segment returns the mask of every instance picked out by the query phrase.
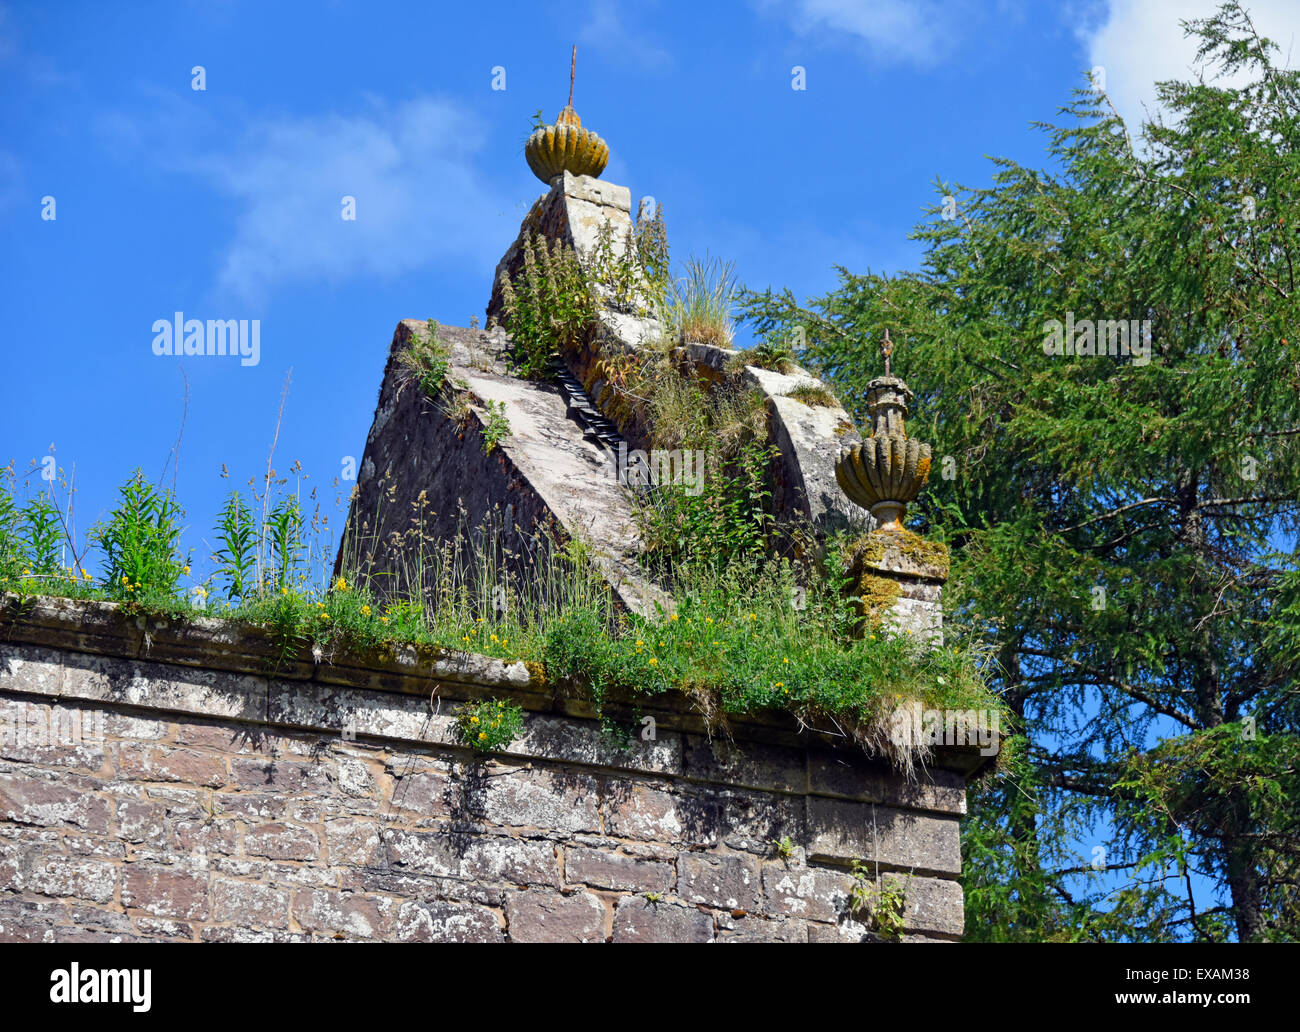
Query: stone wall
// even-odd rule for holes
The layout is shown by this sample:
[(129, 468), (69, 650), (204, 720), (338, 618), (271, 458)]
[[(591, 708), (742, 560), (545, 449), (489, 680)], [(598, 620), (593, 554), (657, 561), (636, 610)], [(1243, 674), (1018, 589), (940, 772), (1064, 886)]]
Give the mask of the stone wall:
[[(952, 940), (963, 932), (958, 827), (970, 754), (950, 749), (921, 781), (907, 781), (825, 736), (800, 730), (782, 716), (733, 722), (730, 739), (709, 738), (685, 699), (665, 696), (637, 706), (614, 699), (613, 710), (631, 721), (654, 717), (657, 738), (624, 745), (604, 734), (586, 702), (548, 686), (534, 667), (464, 654), (441, 657), (406, 651), (285, 659), (269, 634), (210, 621), (183, 624), (129, 615), (113, 604), (0, 598), (0, 941), (256, 941), (359, 940), (438, 941), (860, 941), (878, 936), (847, 911), (851, 861), (862, 858), (905, 887), (904, 940)], [(458, 700), (509, 697), (527, 709), (526, 733), (505, 752), (485, 758), (458, 745), (453, 729)], [(794, 849), (782, 859), (772, 843), (787, 836)]]

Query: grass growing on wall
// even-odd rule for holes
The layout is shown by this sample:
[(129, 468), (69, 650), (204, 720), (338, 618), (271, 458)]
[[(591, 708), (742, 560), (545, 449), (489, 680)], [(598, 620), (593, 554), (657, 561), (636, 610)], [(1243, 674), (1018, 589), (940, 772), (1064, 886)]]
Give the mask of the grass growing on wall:
[(54, 595), (115, 601), (132, 609), (180, 617), (215, 617), (268, 628), (283, 642), (286, 658), (311, 650), (329, 660), (341, 652), (401, 643), (536, 663), (550, 682), (593, 699), (598, 711), (611, 692), (649, 698), (673, 690), (685, 693), (713, 726), (729, 715), (783, 709), (813, 727), (843, 734), (906, 765), (913, 758), (891, 752), (886, 723), (898, 705), (964, 709), (994, 707), (979, 656), (955, 643), (937, 647), (876, 628), (857, 638), (852, 631), (859, 618), (844, 593), (845, 556), (834, 540), (820, 568), (744, 552), (724, 560), (701, 558), (676, 563), (669, 586), (677, 608), (646, 618), (621, 610), (581, 542), (515, 538), (516, 553), (481, 542), (505, 539), (500, 525), (477, 527), (480, 548), (470, 549), (471, 527), (451, 540), (431, 541), (424, 531), (425, 515), (415, 512), (408, 535), (389, 544), (404, 560), (384, 582), (354, 562), (342, 577), (328, 574), (330, 549), (312, 540), (295, 490), (231, 497), (218, 519), (211, 570), (200, 579), (178, 549), (179, 506), (167, 491), (151, 486), (137, 473), (121, 485), (121, 502), (107, 522), (89, 532), (87, 546), (103, 575), (87, 574), (85, 551), (66, 566), (61, 560), (72, 545), (54, 534), (59, 506), (48, 491), (22, 502), (14, 498), (11, 475), (0, 480), (0, 590), (17, 596)]

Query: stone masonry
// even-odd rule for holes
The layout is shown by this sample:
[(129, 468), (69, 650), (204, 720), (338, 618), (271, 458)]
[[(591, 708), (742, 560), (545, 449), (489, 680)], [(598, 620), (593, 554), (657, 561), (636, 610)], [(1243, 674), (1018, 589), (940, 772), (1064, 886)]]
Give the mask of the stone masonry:
[[(45, 599), (23, 607), (0, 597), (0, 941), (862, 941), (876, 936), (848, 907), (855, 858), (905, 887), (904, 940), (954, 940), (963, 930), (958, 821), (965, 808), (964, 778), (975, 758), (961, 750), (940, 748), (936, 767), (912, 783), (834, 741), (777, 718), (733, 722), (730, 738), (709, 738), (683, 698), (662, 697), (622, 712), (631, 723), (654, 717), (656, 740), (623, 744), (602, 733), (587, 704), (546, 684), (530, 666), (467, 655), (431, 656), (409, 651), (285, 660), (269, 634), (210, 621), (185, 624), (128, 615), (114, 604)], [(505, 752), (485, 758), (458, 745), (453, 724), (458, 701), (489, 696), (511, 698), (527, 709), (526, 733)]]

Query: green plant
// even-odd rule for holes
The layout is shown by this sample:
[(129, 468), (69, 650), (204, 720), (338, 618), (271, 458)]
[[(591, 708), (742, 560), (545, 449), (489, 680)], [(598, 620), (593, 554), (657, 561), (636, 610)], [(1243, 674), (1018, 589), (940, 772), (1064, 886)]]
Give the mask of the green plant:
[(450, 347), (440, 337), (437, 323), (429, 318), (426, 328), (427, 337), (421, 339), (413, 330), (406, 346), (398, 355), (398, 360), (428, 397), (435, 400), (441, 391), (450, 363)]
[(647, 295), (656, 311), (661, 310), (666, 300), (671, 281), (670, 268), (670, 251), (665, 222), (663, 216), (662, 205), (656, 204), (652, 217), (638, 219), (634, 229), (633, 243), (640, 264)]
[(60, 560), (64, 538), (60, 513), (50, 497), (43, 493), (30, 499), (21, 509), (21, 541), (26, 566), (32, 575), (40, 577), (57, 576), (61, 571)]
[(505, 410), (505, 401), (495, 401), (489, 400), (484, 403), (485, 416), (482, 434), (484, 454), (490, 454), (499, 443), (509, 437), (512, 432)]
[(838, 399), (830, 389), (823, 384), (801, 383), (789, 391), (787, 396), (804, 404), (815, 407), (822, 407), (837, 408), (841, 407)]
[(289, 496), (279, 500), (267, 516), (265, 527), (267, 550), (266, 584), (283, 593), (296, 586), (294, 576), (298, 573), (302, 559), (304, 520), (300, 504), (296, 496)]
[(458, 713), (456, 727), (461, 743), (481, 752), (499, 751), (523, 734), (523, 709), (517, 705), (498, 699), (464, 704)]
[(183, 514), (170, 492), (158, 489), (146, 481), (140, 470), (119, 488), (119, 504), (106, 524), (91, 533), (102, 549), (105, 557), (104, 574), (108, 590), (117, 597), (134, 601), (159, 601), (174, 595), (181, 576), (189, 572), (189, 563), (180, 556), (179, 545), (181, 529), (177, 519)]
[(231, 601), (242, 599), (255, 585), (259, 535), (253, 513), (238, 492), (232, 492), (219, 514), (217, 537), (220, 547), (212, 555), (218, 566), (215, 574), (225, 580), (227, 599)]
[[(250, 507), (227, 498), (222, 524), (223, 585), (242, 575), (244, 587), (213, 615), (267, 628), (279, 648), (278, 663), (287, 661), (309, 646), (317, 662), (332, 662), (339, 649), (377, 650), (401, 643), (434, 656), (465, 652), (525, 662), (538, 681), (575, 691), (592, 701), (600, 718), (610, 692), (650, 697), (672, 690), (685, 693), (713, 730), (724, 727), (729, 715), (776, 709), (793, 713), (804, 725), (850, 736), (869, 750), (889, 757), (902, 767), (924, 759), (924, 751), (895, 745), (887, 734), (895, 707), (919, 701), (928, 707), (966, 709), (999, 705), (985, 693), (981, 659), (952, 641), (939, 648), (892, 635), (853, 637), (854, 609), (843, 593), (845, 546), (831, 542), (824, 571), (758, 555), (676, 562), (663, 585), (678, 602), (675, 611), (639, 617), (620, 608), (589, 544), (576, 537), (560, 543), (546, 534), (514, 537), (507, 553), (505, 514), (494, 510), (475, 528), (462, 521), (453, 534), (432, 530), (427, 498), (416, 499), (399, 533), (380, 532), (377, 514), (347, 530), (340, 573), (308, 579), (320, 525), (303, 519), (296, 492), (269, 503), (270, 515), (256, 524), (263, 556), (260, 580), (249, 574)], [(131, 498), (105, 533), (115, 569), (137, 569), (125, 557), (142, 551), (176, 570), (174, 503), (134, 478), (123, 493)], [(111, 596), (129, 598), (146, 612), (193, 612), (187, 599), (155, 589), (160, 577), (132, 572)], [(54, 576), (39, 583), (41, 591), (72, 595), (93, 590)], [(480, 733), (514, 734), (494, 711), (479, 711)], [(382, 577), (371, 574), (357, 556), (381, 553), (391, 560)], [(625, 735), (612, 714), (602, 724), (611, 741)], [(143, 523), (151, 534), (125, 534), (125, 528)], [(139, 515), (165, 509), (162, 522)], [(133, 550), (112, 544), (119, 539), (138, 542)]]
[(636, 745), (637, 741), (636, 725), (617, 720), (603, 714), (600, 721), (600, 737), (613, 748), (620, 751), (628, 751)]
[(773, 851), (775, 856), (783, 861), (787, 861), (794, 857), (796, 850), (796, 846), (792, 838), (787, 835), (778, 840), (772, 840)]
[(747, 441), (730, 461), (716, 460), (699, 472), (702, 484), (672, 483), (653, 485), (646, 492), (635, 514), (649, 553), (658, 560), (670, 562), (692, 561), (725, 564), (735, 559), (753, 559), (767, 552), (772, 524), (768, 503), (771, 496), (769, 466), (773, 449), (755, 441)]
[(872, 866), (863, 861), (854, 860), (850, 869), (855, 882), (850, 890), (848, 910), (851, 916), (864, 916), (871, 928), (886, 938), (898, 940), (904, 929), (904, 911), (906, 900), (906, 882), (901, 883), (894, 877), (882, 879), (878, 874), (873, 874)]
[(15, 504), (8, 484), (0, 480), (0, 576), (5, 579), (5, 583), (21, 574), (24, 568), (25, 549), (21, 531), (22, 522), (20, 512)]
[(796, 368), (794, 351), (790, 342), (775, 338), (769, 338), (738, 354), (733, 361), (738, 365), (748, 365), (780, 373), (788, 373)]
[(660, 209), (656, 209), (654, 216), (643, 220), (628, 229), (622, 241), (615, 242), (613, 223), (605, 220), (597, 231), (597, 240), (591, 254), (589, 279), (592, 292), (605, 307), (642, 318), (660, 312), (666, 300), (670, 283), (667, 236)]
[(733, 261), (724, 263), (719, 259), (703, 260), (692, 258), (686, 262), (684, 278), (670, 283), (667, 302), (667, 318), (672, 336), (681, 343), (694, 342), (730, 348), (733, 335), (731, 317), (732, 305), (738, 293)]
[(536, 234), (529, 234), (524, 240), (522, 266), (514, 277), (501, 276), (502, 322), (511, 338), (510, 361), (516, 372), (530, 379), (548, 379), (553, 375), (552, 356), (573, 346), (585, 337), (595, 317), (595, 301), (581, 262), (572, 248), (557, 241), (549, 242)]
[(648, 903), (655, 905), (662, 903), (665, 897), (663, 893), (654, 891), (647, 891), (643, 894)]

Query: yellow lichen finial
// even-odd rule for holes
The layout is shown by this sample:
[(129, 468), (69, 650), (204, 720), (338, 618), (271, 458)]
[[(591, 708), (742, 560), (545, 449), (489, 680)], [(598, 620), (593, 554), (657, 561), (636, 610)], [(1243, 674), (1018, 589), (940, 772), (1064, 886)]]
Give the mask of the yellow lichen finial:
[(530, 168), (543, 182), (552, 183), (557, 176), (566, 171), (574, 175), (599, 176), (607, 164), (609, 155), (608, 147), (598, 135), (581, 125), (581, 120), (572, 106), (576, 69), (577, 45), (572, 48), (568, 102), (553, 124), (536, 129), (525, 144), (525, 155)]
[(907, 503), (915, 500), (928, 478), (932, 455), (930, 445), (907, 437), (905, 421), (914, 395), (904, 382), (892, 374), (891, 361), (894, 345), (887, 328), (881, 346), (885, 367), (884, 374), (867, 383), (867, 407), (872, 426), (871, 436), (841, 452), (836, 464), (836, 478), (841, 488), (852, 502), (870, 511), (884, 529), (900, 530)]

